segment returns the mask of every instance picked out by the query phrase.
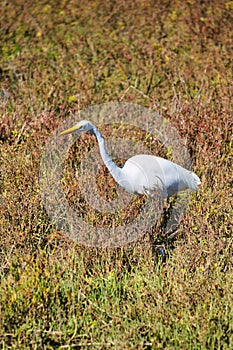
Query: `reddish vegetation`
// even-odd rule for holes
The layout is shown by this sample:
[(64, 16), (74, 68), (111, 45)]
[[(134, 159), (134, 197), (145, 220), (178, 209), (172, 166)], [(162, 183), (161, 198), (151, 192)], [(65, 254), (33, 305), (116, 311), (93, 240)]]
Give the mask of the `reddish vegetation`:
[[(0, 345), (18, 348), (37, 346), (43, 348), (83, 342), (84, 346), (96, 343), (98, 348), (106, 348), (112, 345), (120, 349), (150, 349), (155, 342), (159, 348), (229, 349), (233, 347), (232, 330), (232, 256), (233, 192), (232, 35), (233, 1), (109, 1), (54, 1), (48, 3), (23, 1), (5, 2), (0, 9), (1, 22), (0, 43), (0, 99), (1, 115), (0, 132), (1, 164), (0, 179), (1, 195), (0, 218), (0, 265), (1, 269), (0, 304)], [(172, 243), (175, 249), (169, 253), (167, 264), (153, 264), (157, 259), (153, 244), (159, 245), (163, 238), (160, 223), (139, 242), (121, 249), (101, 250), (81, 246), (69, 240), (65, 233), (53, 226), (44, 208), (38, 181), (41, 155), (52, 132), (73, 113), (93, 105), (110, 101), (133, 102), (157, 111), (174, 125), (184, 140), (192, 158), (194, 168), (202, 182), (200, 190), (192, 199), (185, 216)], [(84, 202), (79, 191), (79, 182), (74, 176), (80, 160), (97, 142), (92, 135), (83, 135), (71, 149), (64, 167), (63, 188), (71, 205), (81, 210), (83, 217), (94, 226), (121, 224), (135, 216), (143, 203), (143, 198), (135, 201), (116, 217), (98, 214)], [(100, 121), (99, 126), (105, 138), (114, 133), (119, 137), (127, 137), (144, 143), (152, 154), (167, 156), (168, 151), (155, 140), (136, 128), (103, 127)], [(114, 198), (115, 185), (105, 168), (100, 168), (97, 189), (104, 198)]]

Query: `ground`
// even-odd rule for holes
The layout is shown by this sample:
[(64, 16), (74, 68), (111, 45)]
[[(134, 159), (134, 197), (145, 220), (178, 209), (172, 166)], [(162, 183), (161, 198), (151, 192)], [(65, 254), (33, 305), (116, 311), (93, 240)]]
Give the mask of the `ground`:
[[(0, 40), (0, 100), (1, 112), (0, 135), (1, 162), (0, 181), (1, 185), (0, 230), (0, 343), (2, 349), (68, 349), (75, 348), (108, 349), (233, 349), (233, 292), (232, 245), (233, 189), (232, 38), (233, 1), (110, 1), (18, 1), (3, 1), (0, 10), (1, 23)], [(193, 194), (185, 215), (172, 239), (166, 258), (154, 248), (164, 239), (160, 222), (148, 232), (144, 232), (140, 240), (117, 248), (88, 247), (72, 240), (51, 222), (44, 206), (39, 179), (41, 160), (47, 142), (56, 128), (71, 115), (91, 106), (118, 101), (134, 103), (157, 112), (177, 129), (192, 158), (193, 169), (201, 179), (202, 183), (197, 194)], [(144, 199), (136, 200), (115, 218), (111, 215), (99, 215), (85, 203), (79, 193), (79, 181), (73, 177), (81, 159), (96, 143), (94, 135), (82, 135), (71, 149), (65, 165), (63, 187), (71, 206), (77, 206), (93, 229), (98, 224), (108, 227), (121, 224), (136, 216)], [(100, 120), (98, 127), (106, 138), (112, 133), (144, 143), (150, 153), (170, 158), (170, 150), (163, 147), (152, 136), (137, 128), (102, 125)], [(103, 166), (99, 173), (97, 190), (106, 200), (116, 195), (114, 182)], [(119, 166), (125, 160), (119, 159)]]

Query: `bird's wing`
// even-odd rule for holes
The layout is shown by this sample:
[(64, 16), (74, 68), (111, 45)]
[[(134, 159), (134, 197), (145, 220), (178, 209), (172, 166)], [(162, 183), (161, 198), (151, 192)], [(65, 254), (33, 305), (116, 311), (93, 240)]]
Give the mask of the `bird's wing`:
[(133, 192), (140, 193), (145, 193), (151, 196), (156, 192), (160, 191), (163, 197), (167, 197), (168, 193), (167, 194), (166, 171), (166, 165), (168, 168), (168, 164), (166, 164), (166, 160), (161, 158), (149, 155), (145, 155), (137, 155), (129, 159), (125, 164), (122, 170), (133, 188)]

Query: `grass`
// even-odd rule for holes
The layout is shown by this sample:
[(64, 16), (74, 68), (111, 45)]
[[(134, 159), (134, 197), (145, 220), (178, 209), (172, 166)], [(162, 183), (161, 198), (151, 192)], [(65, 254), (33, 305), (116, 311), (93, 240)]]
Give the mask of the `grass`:
[[(232, 246), (233, 188), (232, 46), (233, 1), (176, 1), (154, 2), (142, 1), (92, 2), (54, 1), (49, 2), (11, 1), (4, 3), (0, 10), (1, 23), (0, 38), (0, 98), (1, 112), (0, 135), (1, 163), (0, 178), (1, 197), (0, 216), (0, 346), (4, 349), (70, 349), (74, 348), (115, 349), (233, 349), (233, 256)], [(200, 191), (193, 196), (184, 218), (180, 224), (176, 236), (170, 241), (173, 249), (168, 251), (165, 261), (155, 250), (160, 241), (161, 227), (159, 223), (138, 241), (120, 248), (104, 249), (87, 247), (72, 241), (50, 221), (42, 201), (39, 180), (40, 161), (47, 141), (54, 130), (71, 115), (84, 108), (111, 101), (132, 102), (157, 111), (174, 125), (184, 140), (192, 158), (194, 169), (202, 180)], [(72, 179), (81, 158), (97, 143), (92, 136), (82, 136), (71, 149), (65, 165), (64, 189), (72, 206), (79, 208), (93, 226), (100, 224), (111, 227), (115, 223), (113, 215), (100, 216), (83, 202), (77, 179)], [(122, 139), (126, 137), (144, 143), (151, 154), (169, 155), (169, 150), (164, 149), (157, 141), (136, 128), (129, 127), (119, 132), (115, 125), (112, 130), (110, 126), (100, 129), (106, 137), (115, 132)], [(100, 168), (98, 192), (105, 198), (114, 198), (115, 185), (104, 168)], [(136, 214), (140, 202), (135, 202), (120, 213), (118, 223)]]

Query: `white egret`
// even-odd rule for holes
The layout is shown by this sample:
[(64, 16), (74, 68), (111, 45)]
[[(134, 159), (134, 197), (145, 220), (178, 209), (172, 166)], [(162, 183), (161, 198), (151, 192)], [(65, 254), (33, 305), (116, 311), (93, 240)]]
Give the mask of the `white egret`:
[(122, 168), (118, 167), (110, 157), (105, 146), (105, 142), (103, 137), (99, 131), (90, 121), (82, 120), (74, 126), (60, 133), (60, 135), (65, 135), (74, 132), (79, 132), (90, 131), (96, 136), (98, 143), (101, 156), (104, 163), (117, 183), (127, 191), (131, 193), (142, 194), (147, 194), (152, 197), (159, 192), (163, 198), (172, 196), (181, 191), (188, 189), (196, 191), (201, 182), (199, 178), (195, 173), (184, 168), (166, 159), (151, 155), (142, 154), (133, 156), (127, 160)]

